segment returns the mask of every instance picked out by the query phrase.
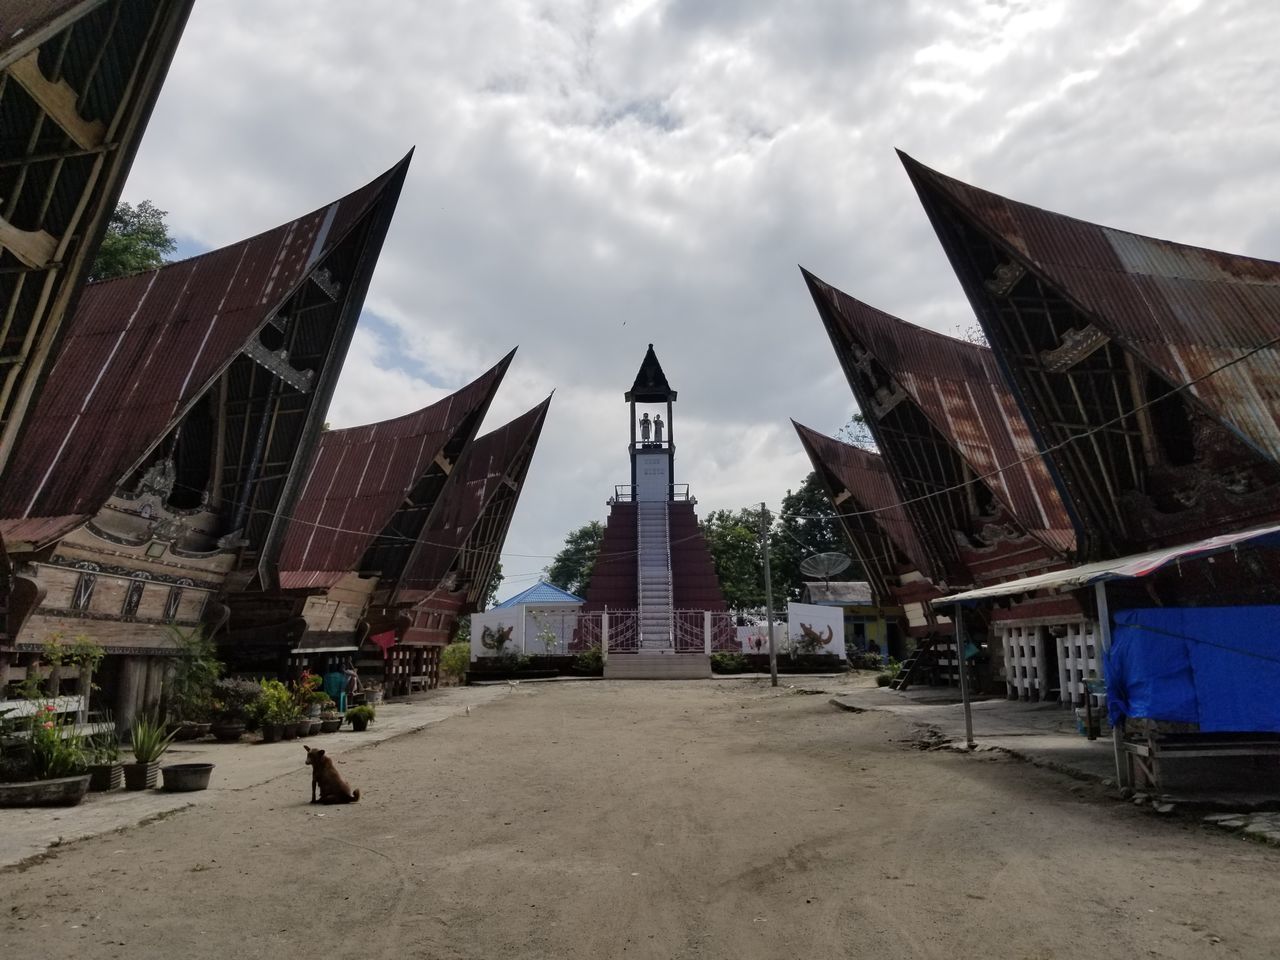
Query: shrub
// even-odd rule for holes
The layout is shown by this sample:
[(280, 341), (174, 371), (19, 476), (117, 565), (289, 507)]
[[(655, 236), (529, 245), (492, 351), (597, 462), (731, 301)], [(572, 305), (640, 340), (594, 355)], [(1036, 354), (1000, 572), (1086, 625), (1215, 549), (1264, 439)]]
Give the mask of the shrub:
[(878, 687), (886, 687), (891, 683), (894, 678), (893, 674), (886, 672), (882, 672), (876, 675), (876, 683)]
[(747, 671), (749, 665), (747, 660), (742, 654), (733, 652), (720, 652), (711, 654), (711, 664), (713, 672), (725, 674), (735, 674)]
[(345, 716), (348, 721), (360, 718), (364, 718), (369, 722), (373, 721), (375, 717), (375, 708), (371, 705), (358, 705), (348, 709)]
[(575, 656), (574, 665), (578, 671), (588, 673), (599, 673), (603, 671), (603, 656), (600, 647), (591, 647), (580, 652)]
[(278, 680), (267, 679), (260, 682), (261, 696), (252, 706), (252, 716), (259, 724), (268, 725), (286, 724), (297, 719), (297, 710), (292, 693), (287, 686)]
[(164, 722), (143, 716), (139, 716), (133, 721), (131, 735), (132, 749), (137, 763), (156, 763), (167, 750), (177, 731), (166, 734)]
[(455, 642), (450, 644), (442, 651), (440, 665), (443, 672), (454, 679), (460, 681), (465, 675), (470, 666), (471, 656), (470, 644), (466, 642)]
[(225, 723), (245, 722), (255, 711), (258, 703), (263, 698), (263, 687), (256, 682), (242, 679), (225, 678), (214, 681), (212, 693), (212, 709), (214, 721)]

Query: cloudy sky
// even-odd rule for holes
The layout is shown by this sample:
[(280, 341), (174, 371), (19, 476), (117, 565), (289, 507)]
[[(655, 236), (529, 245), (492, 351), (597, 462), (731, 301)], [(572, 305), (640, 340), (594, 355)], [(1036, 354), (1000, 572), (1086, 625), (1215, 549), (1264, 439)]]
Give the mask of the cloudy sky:
[(557, 392), (506, 549), (507, 593), (528, 585), (572, 527), (604, 516), (613, 484), (627, 481), (627, 416), (622, 397), (651, 341), (676, 389), (677, 481), (692, 483), (701, 511), (780, 499), (809, 469), (787, 419), (833, 433), (852, 412), (850, 396), (795, 265), (802, 264), (849, 293), (914, 322), (952, 333), (970, 324), (967, 306), (894, 152), (896, 146), (944, 172), (1024, 201), (1128, 230), (1280, 260), (1280, 60), (1280, 5), (1263, 0), (506, 0), (198, 2), (124, 195), (165, 208), (185, 254), (226, 244), (299, 215), (371, 179), (416, 144), (417, 151), (330, 416), (337, 427), (400, 415), (452, 392), (517, 345), (521, 348), (486, 424), (493, 427)]

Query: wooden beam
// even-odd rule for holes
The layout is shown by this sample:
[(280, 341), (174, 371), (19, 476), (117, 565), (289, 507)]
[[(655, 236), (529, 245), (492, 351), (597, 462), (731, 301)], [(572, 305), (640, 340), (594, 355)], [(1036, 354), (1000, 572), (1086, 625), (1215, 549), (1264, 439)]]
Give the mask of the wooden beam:
[(0, 216), (0, 245), (7, 249), (27, 266), (40, 269), (48, 267), (53, 259), (58, 246), (58, 239), (45, 231), (27, 231), (14, 226)]
[(9, 73), (27, 92), (43, 111), (61, 127), (79, 147), (86, 150), (93, 149), (103, 143), (106, 135), (106, 126), (103, 122), (86, 120), (79, 112), (77, 92), (64, 80), (54, 82), (47, 79), (38, 64), (38, 51), (33, 52), (9, 66)]

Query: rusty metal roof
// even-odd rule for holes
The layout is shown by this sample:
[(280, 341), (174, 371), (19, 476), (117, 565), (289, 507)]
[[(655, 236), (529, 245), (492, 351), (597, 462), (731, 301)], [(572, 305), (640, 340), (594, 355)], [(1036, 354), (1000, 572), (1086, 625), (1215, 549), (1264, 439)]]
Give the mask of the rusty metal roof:
[(1252, 355), (1191, 387), (1190, 392), (1213, 414), (1264, 455), (1280, 462), (1280, 343), (1260, 348), (1280, 337), (1280, 263), (1231, 254), (1138, 235), (1065, 216), (1008, 199), (945, 176), (902, 154), (902, 160), (927, 209), (934, 191), (947, 198), (1011, 253), (1022, 259), (1090, 317), (1101, 331), (1132, 351), (1176, 387), (1256, 350)]
[[(832, 506), (843, 517), (845, 529), (856, 528), (857, 514), (867, 511), (866, 519), (874, 523), (912, 566), (921, 571), (929, 569), (927, 555), (902, 504), (896, 487), (881, 455), (840, 441), (800, 424), (792, 422), (815, 468), (820, 474), (825, 470), (840, 482), (849, 493), (851, 499)], [(867, 573), (893, 567), (894, 558), (860, 557)], [(882, 596), (887, 595), (887, 583), (879, 583), (876, 591)]]
[(25, 53), (94, 8), (102, 4), (106, 0), (0, 0), (0, 69)]
[(828, 304), (823, 319), (831, 318), (838, 329), (828, 329), (838, 351), (858, 346), (867, 351), (889, 374), (978, 476), (992, 475), (985, 481), (997, 498), (1024, 529), (1060, 555), (1073, 551), (1076, 536), (1058, 491), (1038, 450), (1030, 429), (1002, 375), (992, 350), (910, 324), (861, 302), (805, 271), (813, 295)]
[(374, 538), (380, 534), (396, 535), (386, 528), (400, 507), (457, 432), (469, 426), (472, 437), (510, 365), (514, 350), (492, 368), (450, 396), (406, 416), (357, 427), (327, 431), (321, 439), (304, 488), (291, 519), (280, 563), (280, 581), (283, 588), (329, 587), (347, 573), (355, 571)]
[(20, 552), (37, 550), (60, 539), (87, 520), (88, 516), (68, 515), (70, 516), (38, 517), (23, 519), (0, 519), (0, 533), (11, 552)]
[(502, 546), (551, 402), (551, 398), (497, 429), (475, 439), (450, 476), (439, 505), (427, 521), (400, 584), (412, 590), (435, 590), (452, 570), (460, 574), (459, 588), (466, 591), (468, 602), (474, 605), (480, 598), (499, 560)]
[(356, 192), (270, 231), (209, 253), (125, 278), (89, 285), (68, 325), (62, 347), (14, 451), (0, 495), (0, 516), (10, 519), (95, 514), (135, 466), (173, 429), (185, 412), (250, 343), (310, 271), (359, 221), (385, 200), (394, 204), (409, 161), (409, 157)]

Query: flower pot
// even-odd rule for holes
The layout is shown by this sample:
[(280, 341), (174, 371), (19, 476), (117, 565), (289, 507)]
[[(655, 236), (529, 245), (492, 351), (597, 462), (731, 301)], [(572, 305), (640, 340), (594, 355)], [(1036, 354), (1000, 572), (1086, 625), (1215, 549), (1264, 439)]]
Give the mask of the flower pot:
[(244, 732), (245, 726), (243, 722), (226, 722), (213, 725), (213, 733), (216, 739), (220, 742), (228, 743), (239, 741)]
[(370, 690), (365, 692), (365, 702), (370, 705), (382, 703), (383, 699), (383, 690)]
[(0, 783), (0, 807), (67, 806), (79, 804), (83, 800), (91, 778), (89, 774), (79, 776), (38, 781), (31, 781), (12, 783)]
[(168, 792), (191, 792), (207, 789), (214, 763), (185, 763), (168, 765), (162, 768), (163, 778), (163, 791)]
[(159, 762), (139, 763), (124, 763), (123, 768), (126, 790), (137, 791), (155, 788), (158, 779), (159, 767)]
[(325, 719), (321, 720), (321, 733), (327, 734), (337, 732), (341, 725), (343, 719), (339, 718)]
[(90, 780), (88, 790), (98, 792), (107, 791), (119, 789), (124, 783), (122, 763), (117, 763), (93, 764), (89, 766)]
[(198, 735), (198, 725), (190, 721), (183, 721), (178, 723), (170, 723), (168, 726), (169, 731), (174, 734), (174, 741), (188, 741), (196, 739)]
[(296, 738), (298, 734), (299, 723), (296, 721), (282, 724), (282, 731), (281, 738), (284, 740), (292, 740)]
[(319, 703), (309, 705), (307, 717), (310, 719), (319, 718), (321, 712), (321, 708)]
[(364, 732), (367, 728), (370, 722), (368, 718), (364, 717), (353, 717), (351, 720), (351, 725), (354, 732)]
[(282, 738), (282, 724), (263, 724), (261, 728), (262, 742), (267, 743), (277, 742)]
[(308, 735), (316, 735), (321, 732), (324, 721), (318, 717), (310, 720)]
[(206, 737), (210, 734), (213, 724), (210, 722), (201, 722), (197, 724), (197, 731), (196, 738), (199, 739)]

